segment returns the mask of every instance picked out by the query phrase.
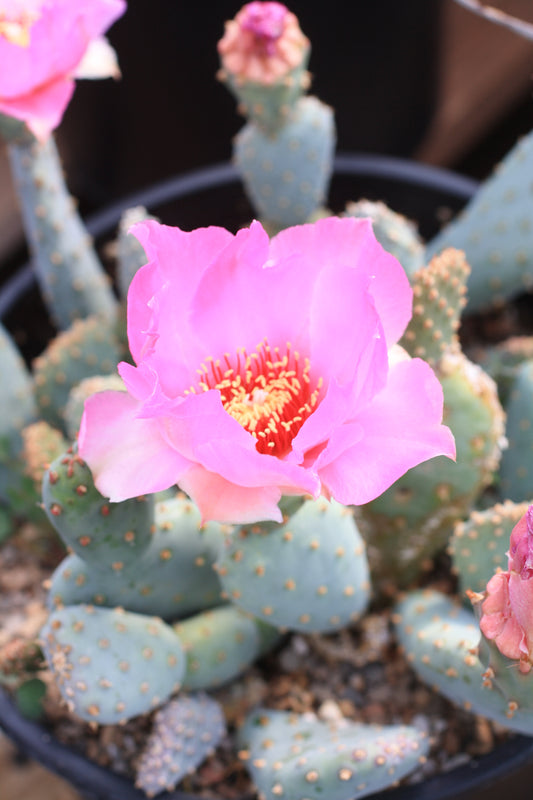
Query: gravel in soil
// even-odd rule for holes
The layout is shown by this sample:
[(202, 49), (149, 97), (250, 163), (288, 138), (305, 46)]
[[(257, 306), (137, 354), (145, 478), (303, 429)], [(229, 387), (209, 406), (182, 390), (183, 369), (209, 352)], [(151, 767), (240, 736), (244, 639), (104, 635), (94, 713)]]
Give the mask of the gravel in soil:
[[(253, 666), (238, 680), (212, 693), (224, 706), (230, 733), (217, 749), (194, 774), (183, 781), (182, 789), (207, 797), (217, 796), (231, 800), (254, 793), (243, 760), (239, 759), (232, 742), (231, 732), (257, 704), (301, 713), (313, 712), (326, 721), (343, 718), (370, 723), (413, 723), (426, 730), (432, 742), (431, 755), (408, 780), (417, 781), (442, 770), (449, 770), (473, 757), (487, 753), (508, 735), (497, 726), (457, 708), (418, 681), (397, 647), (393, 637), (389, 610), (385, 608), (368, 614), (357, 625), (334, 634), (288, 635), (278, 649)], [(44, 586), (54, 564), (61, 558), (62, 550), (54, 539), (30, 526), (26, 526), (0, 549), (0, 669), (3, 654), (9, 653), (15, 643), (36, 638), (46, 615)], [(44, 669), (38, 675), (48, 685), (44, 704), (46, 724), (61, 741), (83, 752), (94, 761), (123, 775), (133, 776), (137, 759), (151, 727), (151, 715), (140, 717), (121, 726), (92, 727), (74, 718), (60, 701), (59, 694), (48, 672)], [(454, 588), (441, 565), (441, 573), (435, 577), (439, 589)]]

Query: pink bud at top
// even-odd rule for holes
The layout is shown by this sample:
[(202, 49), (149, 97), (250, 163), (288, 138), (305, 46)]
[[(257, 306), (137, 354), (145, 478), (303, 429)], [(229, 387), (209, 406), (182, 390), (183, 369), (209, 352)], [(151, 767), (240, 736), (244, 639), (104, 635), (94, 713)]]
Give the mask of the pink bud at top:
[(244, 6), (238, 13), (235, 18), (226, 24), (225, 34), (218, 44), (223, 67), (227, 72), (242, 80), (247, 80), (265, 84), (271, 84), (284, 77), (293, 69), (300, 65), (309, 47), (309, 42), (300, 29), (296, 16), (280, 3), (254, 1)]
[(494, 641), (501, 653), (509, 658), (519, 660), (520, 672), (529, 672), (533, 664), (533, 506), (531, 506), (514, 528), (510, 538), (510, 546), (508, 554), (508, 570), (496, 574), (487, 585), (486, 596), (481, 607), (480, 629), (486, 638)]

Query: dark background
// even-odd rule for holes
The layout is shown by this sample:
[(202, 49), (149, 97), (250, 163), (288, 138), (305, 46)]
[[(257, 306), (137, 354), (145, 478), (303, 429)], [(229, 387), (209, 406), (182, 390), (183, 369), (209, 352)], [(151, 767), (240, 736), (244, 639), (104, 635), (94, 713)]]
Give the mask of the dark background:
[[(244, 122), (236, 113), (234, 99), (214, 77), (219, 66), (216, 44), (223, 34), (225, 20), (234, 16), (242, 4), (226, 0), (186, 2), (182, 0), (129, 0), (128, 10), (108, 34), (118, 54), (123, 76), (121, 81), (80, 81), (57, 135), (72, 190), (81, 199), (83, 211), (98, 207), (116, 197), (165, 177), (231, 157), (231, 139)], [(422, 137), (433, 111), (438, 55), (437, 41), (442, 0), (370, 0), (292, 0), (289, 4), (312, 43), (310, 69), (313, 75), (312, 93), (335, 108), (339, 149), (410, 155)]]

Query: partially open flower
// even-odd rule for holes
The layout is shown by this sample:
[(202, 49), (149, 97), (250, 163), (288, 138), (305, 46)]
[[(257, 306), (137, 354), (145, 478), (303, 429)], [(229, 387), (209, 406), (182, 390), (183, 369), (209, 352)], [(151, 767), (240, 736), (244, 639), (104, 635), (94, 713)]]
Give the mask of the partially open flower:
[(442, 424), (442, 388), (428, 365), (419, 359), (388, 357), (411, 316), (412, 292), (401, 265), (377, 243), (369, 220), (331, 218), (281, 231), (271, 242), (258, 221), (235, 235), (215, 227), (186, 232), (149, 221), (132, 228), (151, 260), (135, 276), (128, 295), (128, 338), (135, 365), (121, 364), (119, 370), (129, 393), (105, 392), (87, 400), (79, 438), (80, 453), (92, 469), (98, 489), (114, 501), (163, 489), (177, 482), (196, 501), (204, 518), (237, 523), (282, 518), (277, 504), (282, 494), (332, 497), (345, 504), (363, 504), (379, 495), (409, 468), (437, 454), (455, 455), (451, 431)]
[(494, 641), (501, 653), (511, 659), (518, 659), (521, 672), (529, 672), (533, 664), (533, 506), (530, 506), (523, 518), (517, 523), (511, 535), (508, 556), (508, 570), (497, 573), (488, 583), (486, 596), (481, 605), (480, 629), (486, 638)]
[[(24, 122), (37, 137), (44, 138), (58, 125), (74, 91), (74, 77), (102, 77), (116, 72), (116, 63), (113, 58), (111, 48), (102, 43), (102, 33), (126, 10), (125, 0), (0, 0), (0, 112)], [(92, 46), (98, 47), (98, 55), (89, 53)]]

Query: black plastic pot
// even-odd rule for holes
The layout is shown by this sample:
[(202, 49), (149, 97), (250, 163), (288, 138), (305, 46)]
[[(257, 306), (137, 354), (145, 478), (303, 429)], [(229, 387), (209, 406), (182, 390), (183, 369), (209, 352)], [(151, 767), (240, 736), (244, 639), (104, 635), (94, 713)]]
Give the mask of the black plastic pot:
[[(437, 230), (443, 217), (460, 210), (476, 188), (476, 182), (442, 170), (393, 158), (361, 155), (344, 155), (337, 157), (329, 204), (335, 212), (341, 210), (346, 201), (364, 196), (385, 201), (395, 209), (418, 221), (423, 235), (428, 238)], [(141, 193), (133, 195), (95, 215), (89, 221), (89, 229), (100, 240), (112, 235), (122, 211), (133, 205), (144, 204), (165, 223), (179, 225), (186, 229), (208, 224), (219, 224), (234, 229), (248, 222), (253, 214), (243, 194), (236, 171), (230, 165), (222, 164), (165, 181)], [(419, 784), (407, 785), (375, 795), (380, 800), (490, 800), (506, 794), (517, 800), (529, 800), (533, 778), (533, 739), (514, 735), (488, 755)], [(90, 762), (83, 756), (55, 740), (46, 727), (23, 718), (7, 694), (0, 689), (0, 726), (22, 751), (64, 777), (88, 800), (143, 800), (144, 794), (133, 787), (130, 781)], [(28, 340), (22, 344), (29, 359), (43, 343), (43, 332), (49, 329), (44, 310), (36, 311), (38, 301), (30, 267), (26, 266), (7, 281), (0, 292), (0, 317), (21, 338), (26, 326), (19, 321), (28, 303), (32, 304), (32, 320), (40, 337), (40, 343)], [(191, 800), (190, 796), (177, 791), (158, 795), (163, 800)]]

